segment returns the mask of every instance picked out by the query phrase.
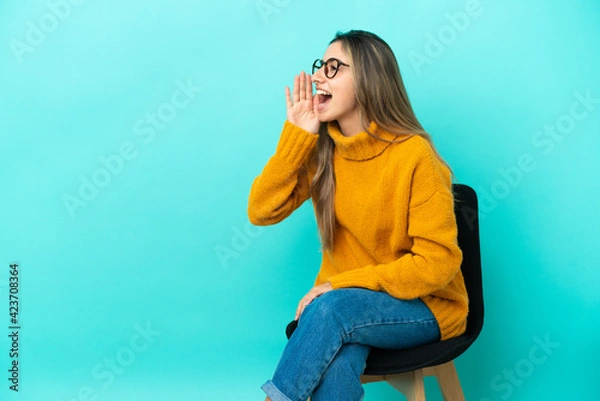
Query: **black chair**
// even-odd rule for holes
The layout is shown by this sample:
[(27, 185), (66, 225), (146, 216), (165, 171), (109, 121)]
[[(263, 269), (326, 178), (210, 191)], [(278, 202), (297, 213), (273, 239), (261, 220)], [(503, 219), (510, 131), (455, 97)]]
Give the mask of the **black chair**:
[[(455, 196), (455, 212), (458, 229), (458, 242), (463, 254), (463, 261), (461, 267), (469, 297), (469, 312), (466, 331), (463, 335), (450, 339), (408, 349), (396, 350), (373, 348), (369, 355), (364, 373), (360, 380), (364, 383), (386, 381), (405, 395), (408, 401), (425, 401), (424, 383), (422, 379), (426, 376), (436, 376), (439, 385), (445, 401), (464, 401), (464, 397), (453, 360), (459, 356), (476, 340), (482, 329), (484, 313), (480, 251), (477, 195), (471, 187), (463, 184), (454, 184), (453, 189)], [(292, 335), (296, 322), (289, 323), (286, 332), (288, 338)]]

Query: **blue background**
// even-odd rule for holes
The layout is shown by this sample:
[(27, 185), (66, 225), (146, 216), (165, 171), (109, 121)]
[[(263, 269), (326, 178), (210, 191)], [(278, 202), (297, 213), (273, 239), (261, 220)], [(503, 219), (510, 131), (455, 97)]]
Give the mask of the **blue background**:
[[(185, 1), (37, 1), (0, 3), (0, 122), (1, 126), (0, 271), (0, 334), (1, 400), (264, 400), (260, 385), (271, 376), (286, 341), (283, 330), (317, 273), (320, 257), (315, 221), (309, 201), (279, 225), (259, 228), (249, 224), (246, 212), (249, 187), (274, 151), (285, 119), (284, 87), (322, 55), (336, 31), (356, 28), (374, 31), (394, 48), (414, 110), (459, 179), (477, 189), (482, 203), (481, 230), (487, 322), (479, 339), (456, 363), (467, 400), (599, 400), (597, 368), (599, 322), (598, 223), (600, 124), (600, 3), (596, 1), (357, 1), (232, 0), (197, 2)], [(20, 263), (19, 394), (9, 391), (8, 314), (9, 263)], [(396, 400), (399, 396), (385, 383), (366, 385), (366, 400)], [(427, 379), (428, 400), (441, 400), (434, 381)], [(556, 124), (563, 130), (552, 138), (544, 128)], [(538, 342), (552, 343), (543, 353)], [(163, 120), (151, 126), (152, 114)]]

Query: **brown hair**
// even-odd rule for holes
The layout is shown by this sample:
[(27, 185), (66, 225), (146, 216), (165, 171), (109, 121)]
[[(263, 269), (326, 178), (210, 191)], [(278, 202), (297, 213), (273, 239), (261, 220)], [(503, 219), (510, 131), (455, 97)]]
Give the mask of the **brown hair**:
[[(346, 33), (338, 32), (330, 44), (339, 41), (349, 59), (354, 79), (354, 87), (359, 110), (359, 116), (365, 132), (377, 139), (391, 143), (402, 142), (414, 135), (418, 135), (427, 140), (442, 163), (449, 167), (436, 151), (430, 136), (423, 128), (415, 116), (402, 80), (396, 58), (388, 44), (375, 34), (359, 30), (352, 30)], [(322, 251), (332, 251), (334, 241), (335, 221), (334, 201), (335, 189), (335, 176), (333, 168), (333, 152), (335, 145), (328, 133), (327, 123), (322, 123), (320, 128), (316, 154), (317, 169), (311, 184), (311, 192), (316, 195), (315, 209), (318, 228), (321, 239)], [(373, 120), (379, 128), (391, 133), (404, 136), (398, 140), (390, 141), (379, 137), (368, 131), (368, 127)]]

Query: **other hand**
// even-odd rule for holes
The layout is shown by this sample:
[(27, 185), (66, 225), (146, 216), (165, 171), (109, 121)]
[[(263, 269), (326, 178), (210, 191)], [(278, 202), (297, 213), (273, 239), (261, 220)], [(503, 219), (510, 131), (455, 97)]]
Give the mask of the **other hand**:
[(308, 305), (316, 298), (321, 295), (332, 290), (332, 287), (329, 281), (314, 287), (303, 297), (299, 304), (297, 309), (295, 319), (293, 320), (298, 320), (304, 309)]

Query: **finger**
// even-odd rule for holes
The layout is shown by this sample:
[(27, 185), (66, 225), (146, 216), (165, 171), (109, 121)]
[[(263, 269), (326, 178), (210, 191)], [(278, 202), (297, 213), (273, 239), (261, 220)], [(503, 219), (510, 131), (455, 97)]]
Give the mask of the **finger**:
[(297, 309), (295, 315), (295, 320), (297, 320), (301, 313), (302, 309), (302, 305), (304, 301), (304, 298), (302, 298), (298, 304)]
[(306, 99), (312, 101), (312, 78), (310, 74), (306, 74), (307, 78), (306, 93)]
[(286, 100), (286, 104), (288, 109), (292, 108), (293, 106), (291, 99), (290, 89), (287, 85), (285, 88)]
[(303, 310), (302, 301), (298, 304), (298, 306), (295, 315), (295, 316), (294, 320), (298, 320)]
[(306, 74), (302, 70), (300, 77), (300, 99), (302, 100), (306, 99)]
[(312, 297), (308, 295), (311, 293), (309, 293), (301, 300), (298, 306), (296, 313), (296, 320), (299, 318), (306, 306), (312, 302)]
[(294, 79), (294, 83), (293, 96), (294, 104), (300, 101), (299, 87), (300, 85), (300, 78), (297, 76), (296, 75)]
[(312, 301), (308, 300), (310, 301), (305, 301), (302, 305), (300, 310), (298, 314), (298, 317), (300, 317), (305, 309), (310, 303)]

